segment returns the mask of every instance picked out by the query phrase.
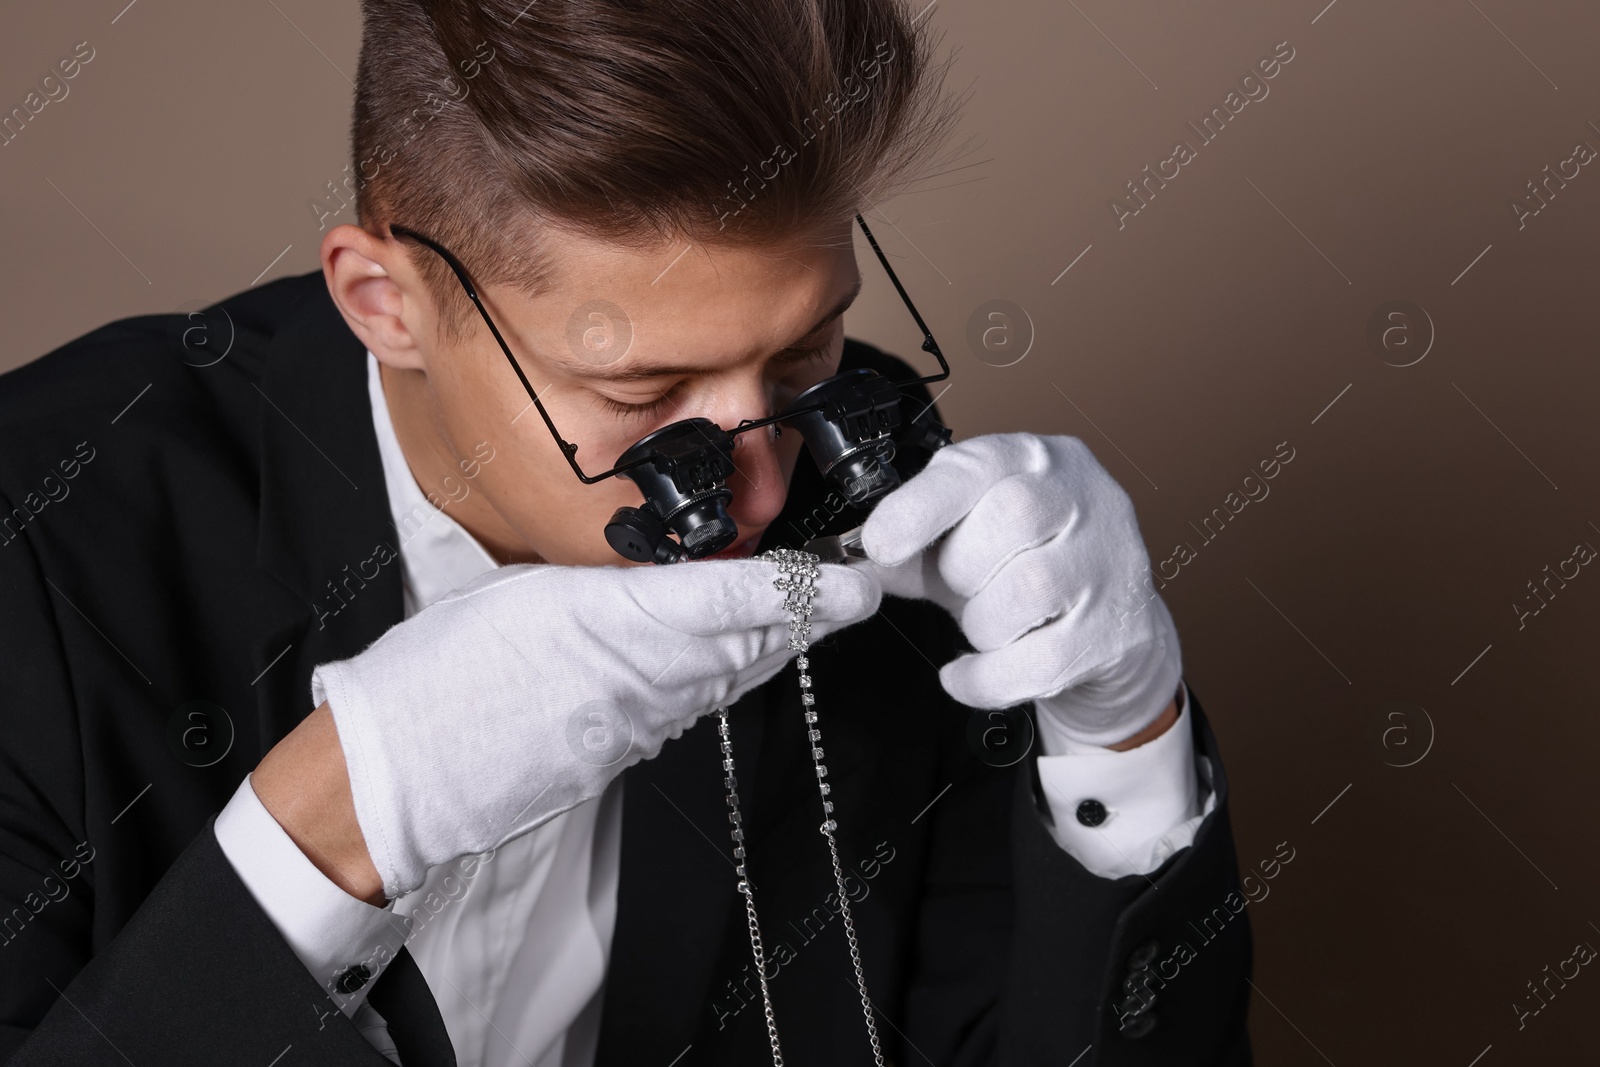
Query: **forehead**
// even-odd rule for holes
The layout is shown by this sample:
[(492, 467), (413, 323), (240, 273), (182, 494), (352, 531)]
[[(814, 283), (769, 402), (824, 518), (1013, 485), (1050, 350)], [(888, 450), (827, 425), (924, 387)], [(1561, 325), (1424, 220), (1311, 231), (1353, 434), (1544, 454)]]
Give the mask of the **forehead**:
[(544, 253), (556, 267), (550, 285), (543, 294), (519, 302), (529, 341), (554, 370), (589, 379), (627, 376), (666, 361), (708, 371), (805, 343), (819, 320), (853, 295), (860, 285), (849, 223), (768, 245), (741, 247), (712, 245), (677, 237), (642, 249), (561, 232), (543, 234)]

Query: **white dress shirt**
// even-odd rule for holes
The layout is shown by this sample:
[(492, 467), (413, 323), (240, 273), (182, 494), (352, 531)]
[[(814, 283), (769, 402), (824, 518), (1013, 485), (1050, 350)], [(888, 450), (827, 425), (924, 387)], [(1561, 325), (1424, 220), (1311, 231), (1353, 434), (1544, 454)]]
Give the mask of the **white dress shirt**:
[[(378, 1050), (399, 1063), (382, 1018), (366, 1000), (366, 992), (402, 944), (414, 956), (437, 1002), (461, 1067), (592, 1067), (598, 1039), (600, 1008), (615, 919), (623, 779), (619, 776), (604, 794), (489, 852), (430, 869), (423, 886), (379, 909), (348, 895), (314, 867), (259, 801), (247, 777), (218, 817), (214, 829), (222, 850), (261, 907), (331, 999), (317, 1011), (346, 1013)], [(1063, 739), (1041, 716), (1037, 762), (1059, 845), (1092, 872), (1104, 877), (1149, 873), (1191, 842), (1200, 823), (1215, 807), (1208, 762), (1194, 756), (1186, 686), (1177, 724), (1153, 741), (1124, 753)], [(498, 564), (464, 528), (429, 502), (413, 476), (393, 430), (376, 359), (368, 352), (369, 397), (392, 515), (398, 532), (406, 618)], [(365, 966), (371, 978), (350, 994), (338, 991), (338, 978), (357, 962)], [(1108, 815), (1094, 828), (1079, 823), (1076, 808), (1085, 799), (1099, 800)]]

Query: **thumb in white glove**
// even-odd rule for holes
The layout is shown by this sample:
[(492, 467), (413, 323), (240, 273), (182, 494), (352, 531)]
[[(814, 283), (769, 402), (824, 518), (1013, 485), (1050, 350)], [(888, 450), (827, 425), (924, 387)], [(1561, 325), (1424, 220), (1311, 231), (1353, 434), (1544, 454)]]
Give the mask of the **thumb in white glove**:
[[(389, 898), (421, 886), (428, 868), (499, 845), (596, 796), (623, 768), (658, 753), (662, 745), (714, 707), (728, 705), (777, 673), (792, 656), (783, 594), (772, 585), (778, 569), (764, 560), (710, 560), (660, 567), (505, 566), (490, 572), (393, 628), (352, 659), (319, 665), (312, 675), (314, 701), (329, 703), (348, 769), (357, 820)], [(826, 564), (819, 569), (811, 641), (875, 613), (882, 593), (873, 575)]]
[(1132, 736), (1155, 720), (1174, 696), (1181, 673), (1181, 654), (1170, 615), (1157, 596), (1150, 611), (1128, 612), (1125, 593), (1150, 567), (1130, 498), (1077, 437), (1014, 433), (979, 436), (939, 449), (921, 472), (884, 498), (864, 524), (861, 538), (886, 593), (930, 599), (951, 611), (976, 650), (941, 667), (941, 683), (954, 698), (974, 708), (1004, 708), (1032, 700), (1041, 713), (1041, 728), (1082, 744), (1111, 745)]

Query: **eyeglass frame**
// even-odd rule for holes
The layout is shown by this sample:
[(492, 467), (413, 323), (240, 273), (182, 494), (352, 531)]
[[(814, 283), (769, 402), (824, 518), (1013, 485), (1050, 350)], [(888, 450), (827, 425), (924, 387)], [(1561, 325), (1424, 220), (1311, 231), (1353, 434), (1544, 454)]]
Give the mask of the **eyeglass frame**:
[[(594, 484), (650, 463), (652, 459), (647, 455), (626, 464), (620, 464), (599, 475), (585, 475), (574, 456), (579, 446), (563, 438), (480, 298), (470, 275), (456, 256), (438, 242), (408, 227), (390, 222), (387, 227), (391, 237), (408, 237), (421, 243), (439, 255), (449, 266), (490, 331), (575, 474), (583, 484)], [(936, 357), (942, 369), (939, 373), (893, 384), (898, 387), (935, 382), (949, 377), (950, 369), (944, 354), (884, 254), (861, 214), (856, 212), (855, 218), (924, 337), (921, 348)], [(793, 411), (788, 410), (757, 420), (743, 420), (732, 430), (723, 430), (729, 437), (822, 409), (824, 404), (819, 402)]]

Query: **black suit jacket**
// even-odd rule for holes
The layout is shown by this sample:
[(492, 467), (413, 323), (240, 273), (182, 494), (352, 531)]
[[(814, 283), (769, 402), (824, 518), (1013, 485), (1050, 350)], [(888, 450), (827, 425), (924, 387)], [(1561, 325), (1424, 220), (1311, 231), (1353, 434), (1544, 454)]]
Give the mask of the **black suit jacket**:
[[(232, 871), (210, 828), (213, 817), (266, 751), (312, 709), (308, 680), (314, 664), (353, 655), (403, 618), (399, 569), (366, 565), (380, 546), (397, 546), (367, 400), (364, 355), (314, 272), (238, 293), (201, 317), (148, 315), (103, 326), (0, 380), (0, 1059), (15, 1064), (384, 1064), (327, 998)], [(1197, 751), (1210, 759), (1219, 802), (1193, 843), (1149, 877), (1096, 878), (1053, 842), (1031, 757), (1005, 769), (979, 761), (967, 737), (972, 711), (944, 694), (935, 669), (966, 647), (949, 615), (931, 604), (886, 597), (881, 613), (812, 649), (843, 858), (880, 1034), (895, 1065), (1247, 1063), (1248, 917), (1223, 906), (1239, 888), (1222, 763), (1198, 701), (1190, 709)], [(732, 868), (713, 716), (626, 772), (618, 912), (605, 989), (598, 1066), (753, 1064), (769, 1057)], [(870, 1063), (824, 842), (794, 672), (787, 669), (732, 708), (733, 736), (757, 893), (786, 1060), (793, 1065)], [(438, 1063), (439, 1013), (413, 966), (380, 1009), (413, 1025), (409, 1067)], [(806, 520), (831, 513), (814, 466), (803, 458), (786, 509), (761, 546), (802, 544)], [(844, 361), (911, 378), (902, 361), (851, 341)], [(1180, 942), (1193, 950), (1177, 967), (1169, 959)]]

